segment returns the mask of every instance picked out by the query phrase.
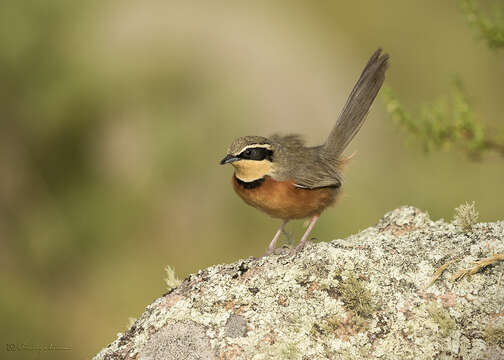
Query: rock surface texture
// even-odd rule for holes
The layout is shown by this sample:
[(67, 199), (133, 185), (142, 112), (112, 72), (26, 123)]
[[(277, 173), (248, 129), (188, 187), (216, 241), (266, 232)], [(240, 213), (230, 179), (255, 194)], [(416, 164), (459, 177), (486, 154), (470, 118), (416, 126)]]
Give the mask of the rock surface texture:
[[(504, 253), (504, 222), (475, 224), (469, 233), (443, 220), (431, 221), (428, 215), (413, 207), (403, 207), (386, 214), (376, 225), (346, 239), (308, 245), (303, 251), (289, 258), (285, 253), (256, 259), (251, 258), (227, 265), (216, 265), (188, 277), (180, 286), (156, 300), (126, 332), (119, 334), (115, 341), (96, 355), (95, 359), (404, 359), (504, 359), (504, 261), (497, 261), (473, 275), (467, 275), (453, 282), (450, 278), (458, 271), (473, 266), (475, 261)], [(449, 264), (434, 283), (428, 287), (435, 272), (444, 264)]]

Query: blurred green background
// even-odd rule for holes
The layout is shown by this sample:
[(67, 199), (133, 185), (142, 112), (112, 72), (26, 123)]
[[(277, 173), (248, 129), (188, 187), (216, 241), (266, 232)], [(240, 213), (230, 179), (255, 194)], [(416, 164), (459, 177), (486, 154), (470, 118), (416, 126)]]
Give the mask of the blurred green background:
[[(399, 95), (406, 106), (413, 108), (448, 91), (453, 74), (460, 74), (480, 120), (492, 129), (502, 125), (503, 58), (475, 39), (455, 1), (434, 0), (245, 2), (119, 1), (6, 0), (0, 4), (0, 274), (0, 337), (5, 344), (54, 345), (71, 347), (72, 351), (44, 353), (2, 351), (1, 358), (88, 358), (115, 339), (116, 333), (126, 329), (129, 317), (137, 317), (145, 307), (166, 290), (163, 268), (169, 263), (181, 278), (206, 266), (262, 254), (280, 223), (246, 205), (231, 191), (232, 168), (217, 165), (235, 136), (292, 132), (305, 134), (309, 145), (324, 141), (364, 64), (379, 45), (392, 56), (387, 82)], [(312, 234), (324, 242), (343, 237), (375, 224), (385, 212), (402, 205), (413, 205), (429, 212), (433, 219), (452, 217), (454, 207), (468, 200), (475, 200), (483, 222), (504, 218), (504, 158), (488, 153), (481, 162), (472, 162), (459, 152), (439, 152), (426, 156), (418, 146), (405, 146), (404, 137), (386, 115), (383, 99), (378, 98), (363, 129), (347, 151), (358, 151), (346, 172), (345, 194), (337, 207), (325, 212)], [(296, 238), (303, 234), (303, 223), (298, 221), (287, 226)]]

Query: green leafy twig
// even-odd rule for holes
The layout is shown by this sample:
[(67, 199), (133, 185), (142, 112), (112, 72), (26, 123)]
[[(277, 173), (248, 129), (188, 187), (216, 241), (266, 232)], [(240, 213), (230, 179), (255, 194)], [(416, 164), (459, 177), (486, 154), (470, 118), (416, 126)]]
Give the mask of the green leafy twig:
[(476, 120), (463, 89), (461, 80), (456, 77), (450, 95), (438, 99), (432, 103), (423, 105), (419, 114), (415, 117), (411, 116), (406, 110), (390, 87), (385, 87), (383, 93), (387, 106), (387, 111), (400, 127), (404, 128), (415, 140), (420, 141), (425, 151), (437, 150), (451, 146), (456, 146), (464, 150), (472, 159), (478, 159), (485, 150), (495, 150), (501, 152), (504, 156), (504, 144), (490, 137), (481, 123)]
[(468, 23), (471, 27), (476, 28), (479, 33), (479, 36), (486, 41), (489, 48), (492, 49), (499, 49), (504, 47), (504, 9), (496, 4), (492, 10), (492, 19), (483, 14), (480, 8), (478, 0), (462, 0), (460, 3), (461, 10), (465, 16)]

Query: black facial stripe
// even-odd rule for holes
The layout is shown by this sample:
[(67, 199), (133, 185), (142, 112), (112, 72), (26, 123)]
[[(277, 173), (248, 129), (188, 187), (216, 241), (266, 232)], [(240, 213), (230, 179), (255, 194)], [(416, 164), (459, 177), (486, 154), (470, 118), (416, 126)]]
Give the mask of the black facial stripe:
[(262, 160), (266, 159), (271, 162), (272, 160), (273, 162), (273, 151), (269, 149), (262, 147), (252, 147), (254, 148), (249, 148), (243, 151), (237, 157), (244, 159), (255, 160), (259, 161)]
[(261, 185), (264, 181), (265, 179), (264, 177), (250, 182), (246, 182), (239, 179), (235, 176), (235, 178), (238, 184), (244, 188), (247, 189), (252, 189), (256, 188)]

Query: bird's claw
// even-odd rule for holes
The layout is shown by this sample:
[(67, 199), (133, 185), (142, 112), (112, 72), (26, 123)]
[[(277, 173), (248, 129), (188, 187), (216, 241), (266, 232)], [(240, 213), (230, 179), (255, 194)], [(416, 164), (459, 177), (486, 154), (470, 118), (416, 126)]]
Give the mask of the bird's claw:
[(312, 244), (315, 238), (313, 238), (305, 241), (304, 242), (302, 241), (295, 247), (290, 250), (288, 254), (289, 258), (291, 256), (293, 256), (302, 251), (308, 244)]

